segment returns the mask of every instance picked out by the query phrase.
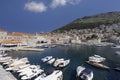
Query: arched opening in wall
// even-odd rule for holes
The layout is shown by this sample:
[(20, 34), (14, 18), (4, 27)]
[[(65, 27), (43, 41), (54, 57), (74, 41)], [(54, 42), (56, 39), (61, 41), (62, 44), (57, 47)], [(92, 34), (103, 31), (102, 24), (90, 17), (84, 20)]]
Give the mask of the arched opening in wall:
[(43, 41), (41, 41), (41, 43), (46, 43)]
[(36, 44), (47, 43), (44, 41), (37, 41)]

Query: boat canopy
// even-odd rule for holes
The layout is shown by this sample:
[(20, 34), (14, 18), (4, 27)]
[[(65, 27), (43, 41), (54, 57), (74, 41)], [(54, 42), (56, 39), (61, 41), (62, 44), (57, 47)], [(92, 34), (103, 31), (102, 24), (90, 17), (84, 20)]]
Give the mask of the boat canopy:
[(89, 69), (85, 69), (81, 72), (84, 73), (89, 74), (93, 71)]

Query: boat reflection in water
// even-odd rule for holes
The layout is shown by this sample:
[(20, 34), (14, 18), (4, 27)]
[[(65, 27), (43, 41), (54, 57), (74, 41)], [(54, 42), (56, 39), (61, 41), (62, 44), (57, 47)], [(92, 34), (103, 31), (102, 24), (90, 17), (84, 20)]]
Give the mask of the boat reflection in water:
[(111, 68), (103, 64), (95, 62), (89, 61), (87, 61), (85, 62), (96, 67), (104, 69), (109, 69)]

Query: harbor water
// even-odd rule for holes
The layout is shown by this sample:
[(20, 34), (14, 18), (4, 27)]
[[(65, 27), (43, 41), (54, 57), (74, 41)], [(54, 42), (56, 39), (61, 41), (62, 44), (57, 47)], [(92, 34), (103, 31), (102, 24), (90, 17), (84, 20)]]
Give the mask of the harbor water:
[[(113, 70), (113, 68), (120, 65), (120, 57), (119, 55), (115, 55), (116, 50), (117, 51), (120, 51), (120, 49), (111, 48), (110, 46), (101, 47), (93, 46), (80, 45), (72, 44), (73, 45), (65, 46), (58, 46), (54, 48), (46, 48), (45, 51), (41, 52), (24, 51), (14, 51), (8, 54), (10, 55), (14, 58), (20, 58), (27, 57), (29, 60), (31, 65), (32, 64), (36, 64), (41, 66), (41, 68), (48, 70), (52, 68), (51, 66), (47, 64), (42, 62), (41, 59), (42, 58), (48, 56), (52, 56), (56, 58), (59, 58), (70, 59), (70, 64), (66, 67), (63, 69), (62, 68), (63, 74), (63, 80), (76, 80), (76, 70), (77, 66), (81, 66), (79, 65), (85, 66), (85, 67), (90, 69), (93, 70), (94, 76), (93, 80), (120, 80), (120, 72)], [(110, 67), (111, 68), (110, 70), (106, 70), (100, 69), (85, 63), (85, 61), (87, 61), (89, 56), (94, 56), (92, 55), (97, 54), (101, 56), (106, 58), (106, 61), (102, 63)]]

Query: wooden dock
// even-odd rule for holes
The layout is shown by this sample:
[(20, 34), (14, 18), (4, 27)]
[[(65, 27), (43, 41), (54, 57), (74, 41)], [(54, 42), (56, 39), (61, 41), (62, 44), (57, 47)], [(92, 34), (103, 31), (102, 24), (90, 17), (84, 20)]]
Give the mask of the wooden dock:
[(6, 72), (0, 64), (0, 80), (17, 80), (10, 72)]

